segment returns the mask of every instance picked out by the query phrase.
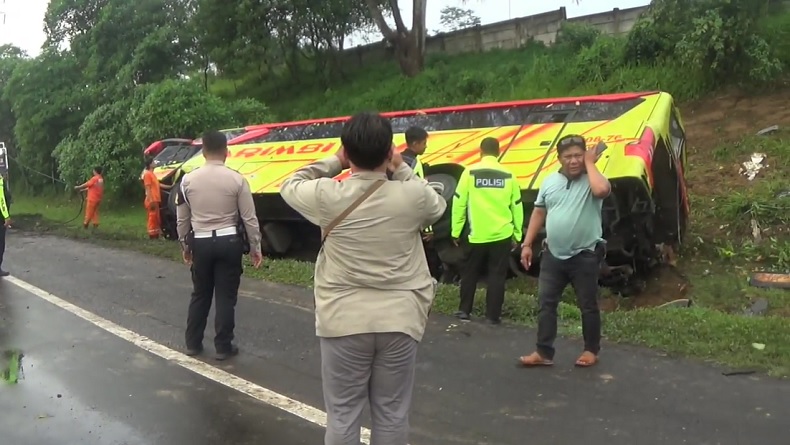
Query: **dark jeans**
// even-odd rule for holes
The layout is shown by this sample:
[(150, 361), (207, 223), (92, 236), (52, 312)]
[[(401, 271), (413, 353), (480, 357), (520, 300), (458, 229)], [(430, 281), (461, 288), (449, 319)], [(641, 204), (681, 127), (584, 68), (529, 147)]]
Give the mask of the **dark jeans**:
[(194, 240), (192, 275), (194, 289), (189, 307), (185, 338), (187, 349), (201, 349), (208, 316), (212, 302), (212, 296), (216, 298), (215, 327), (215, 348), (218, 353), (230, 352), (231, 343), (234, 338), (235, 318), (235, 306), (237, 302), (238, 290), (243, 269), (242, 263), (243, 247), (241, 238), (235, 235), (210, 238), (199, 238)]
[(460, 290), (460, 300), (459, 311), (469, 314), (472, 312), (475, 294), (482, 267), (487, 264), (487, 271), (486, 318), (490, 320), (497, 320), (501, 318), (502, 307), (504, 302), (505, 284), (509, 262), (508, 258), (513, 242), (509, 236), (506, 240), (469, 245), (469, 256), (464, 267), (461, 277)]
[(6, 245), (6, 232), (7, 230), (5, 226), (5, 220), (0, 216), (0, 270), (2, 270), (2, 266), (3, 262), (5, 249)]
[(542, 357), (553, 360), (555, 350), (553, 346), (557, 333), (557, 309), (565, 287), (570, 283), (574, 289), (578, 305), (582, 314), (582, 326), (585, 350), (596, 354), (600, 351), (601, 328), (601, 319), (598, 304), (598, 283), (599, 269), (605, 255), (605, 245), (599, 244), (595, 252), (584, 251), (566, 260), (556, 259), (546, 248), (543, 253), (540, 265), (538, 297), (539, 308), (538, 321), (537, 348)]

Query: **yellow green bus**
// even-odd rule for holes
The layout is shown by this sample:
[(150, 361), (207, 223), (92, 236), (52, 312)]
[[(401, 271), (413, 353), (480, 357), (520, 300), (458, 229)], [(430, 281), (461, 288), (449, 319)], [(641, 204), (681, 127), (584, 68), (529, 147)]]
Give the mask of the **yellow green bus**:
[[(428, 148), (420, 158), (425, 165), (426, 180), (443, 183), (445, 200), (451, 201), (458, 178), (465, 169), (479, 159), (479, 143), (485, 137), (497, 137), (502, 148), (499, 161), (516, 173), (521, 188), (527, 222), (541, 182), (559, 167), (555, 144), (565, 134), (582, 134), (590, 148), (602, 140), (608, 147), (596, 164), (612, 184), (613, 192), (603, 205), (604, 234), (608, 247), (606, 269), (601, 277), (602, 284), (626, 291), (639, 285), (639, 278), (661, 262), (663, 246), (678, 247), (683, 238), (689, 213), (689, 203), (684, 173), (686, 168), (685, 132), (679, 111), (671, 95), (665, 92), (645, 92), (490, 103), (382, 113), (391, 119), (395, 134), (394, 142), (400, 151), (406, 148), (404, 131), (411, 126), (420, 126), (429, 132)], [(292, 250), (316, 247), (320, 231), (285, 204), (279, 194), (279, 186), (298, 168), (337, 151), (341, 144), (339, 136), (347, 116), (265, 125), (266, 131), (252, 141), (230, 146), (227, 165), (243, 174), (252, 188), (264, 237), (264, 249), (268, 255), (286, 255)], [(460, 264), (465, 252), (450, 243), (449, 211), (434, 227), (435, 235), (432, 247), (438, 254), (445, 272)], [(200, 167), (204, 161), (203, 156), (195, 156), (178, 167), (176, 174), (168, 176), (169, 183), (177, 183), (183, 174)], [(511, 268), (514, 274), (538, 274), (537, 263), (529, 272), (522, 269), (514, 251)], [(162, 210), (172, 216), (175, 210), (172, 204)], [(350, 174), (346, 170), (336, 178), (343, 181)]]

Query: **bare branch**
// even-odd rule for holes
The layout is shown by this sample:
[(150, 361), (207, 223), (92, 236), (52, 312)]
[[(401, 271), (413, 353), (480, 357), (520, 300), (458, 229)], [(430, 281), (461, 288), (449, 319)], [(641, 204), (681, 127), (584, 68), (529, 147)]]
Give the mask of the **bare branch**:
[[(389, 0), (390, 8), (391, 8), (396, 25), (396, 28), (399, 34), (405, 34), (409, 32), (405, 25), (399, 7), (398, 0)], [(414, 24), (411, 25), (414, 26)]]
[(377, 4), (375, 0), (366, 0), (366, 4), (370, 12), (372, 18), (385, 38), (389, 40), (392, 40), (396, 38), (396, 34), (388, 25), (385, 20), (382, 12), (380, 8)]

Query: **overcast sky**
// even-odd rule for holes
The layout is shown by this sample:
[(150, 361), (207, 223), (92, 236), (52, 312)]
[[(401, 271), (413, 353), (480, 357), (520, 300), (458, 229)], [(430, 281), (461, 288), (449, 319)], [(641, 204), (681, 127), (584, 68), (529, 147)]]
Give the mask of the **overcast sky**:
[[(475, 14), (481, 18), (482, 24), (486, 24), (558, 9), (565, 5), (569, 18), (610, 10), (616, 7), (623, 9), (649, 4), (650, 0), (580, 0), (578, 6), (574, 0), (468, 0), (464, 7), (474, 10)], [(45, 39), (43, 28), (43, 18), (49, 0), (0, 0), (0, 10), (6, 14), (4, 25), (0, 16), (0, 44), (12, 43), (26, 51), (32, 56), (37, 55)], [(427, 27), (429, 31), (440, 29), (440, 10), (446, 6), (462, 6), (462, 0), (428, 0)], [(401, 7), (407, 26), (410, 26), (411, 0), (400, 0)]]

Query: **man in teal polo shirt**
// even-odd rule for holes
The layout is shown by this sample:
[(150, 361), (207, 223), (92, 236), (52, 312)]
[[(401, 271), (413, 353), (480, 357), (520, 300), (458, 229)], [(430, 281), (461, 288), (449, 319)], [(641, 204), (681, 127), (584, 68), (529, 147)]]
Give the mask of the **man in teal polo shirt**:
[(605, 255), (605, 243), (602, 237), (602, 203), (611, 191), (610, 183), (595, 166), (598, 156), (596, 149), (587, 150), (584, 138), (578, 135), (564, 136), (557, 144), (557, 149), (561, 170), (548, 176), (540, 187), (522, 247), (521, 261), (525, 268), (530, 268), (533, 256), (532, 247), (540, 230), (546, 224), (546, 244), (541, 257), (538, 291), (539, 309), (538, 320), (537, 351), (520, 359), (524, 366), (552, 365), (555, 351), (553, 345), (557, 332), (557, 310), (563, 291), (569, 283), (573, 286), (582, 315), (582, 326), (584, 341), (584, 351), (576, 362), (576, 366), (590, 366), (595, 365), (600, 348), (601, 321), (597, 298), (599, 269)]
[(463, 321), (469, 321), (472, 310), (477, 283), (483, 266), (487, 266), (486, 322), (499, 325), (504, 298), (510, 250), (517, 246), (522, 236), (524, 215), (520, 189), (515, 175), (498, 162), (499, 150), (499, 140), (489, 137), (481, 141), (481, 160), (464, 171), (458, 182), (452, 207), (452, 236), (457, 246), (465, 224), (468, 222), (470, 230), (468, 238), (470, 253), (461, 276), (459, 309), (455, 316)]

